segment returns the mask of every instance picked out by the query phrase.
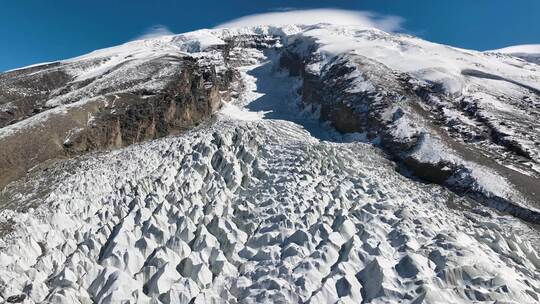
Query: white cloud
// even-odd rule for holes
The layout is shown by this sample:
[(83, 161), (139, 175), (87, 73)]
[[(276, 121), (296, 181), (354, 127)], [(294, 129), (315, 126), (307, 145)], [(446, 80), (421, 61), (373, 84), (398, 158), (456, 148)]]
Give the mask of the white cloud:
[(137, 40), (148, 39), (161, 36), (170, 35), (171, 35), (175, 34), (171, 32), (166, 26), (162, 25), (154, 25), (148, 29), (141, 35), (134, 39)]
[(238, 18), (216, 26), (215, 28), (230, 28), (261, 25), (274, 25), (297, 24), (309, 25), (313, 24), (326, 23), (338, 25), (354, 25), (369, 28), (376, 28), (390, 32), (401, 30), (402, 18), (397, 16), (389, 16), (379, 15), (371, 12), (363, 11), (356, 11), (336, 9), (313, 9), (309, 10), (297, 10), (273, 12), (251, 15)]

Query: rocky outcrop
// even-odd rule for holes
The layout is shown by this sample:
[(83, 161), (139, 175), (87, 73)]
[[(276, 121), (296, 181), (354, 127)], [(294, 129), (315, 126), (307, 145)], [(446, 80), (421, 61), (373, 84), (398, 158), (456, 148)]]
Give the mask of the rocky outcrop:
[(8, 72), (0, 74), (0, 128), (17, 122), (46, 110), (45, 102), (53, 96), (55, 91), (66, 85), (72, 78), (72, 77), (61, 68), (62, 64), (58, 63), (52, 63), (24, 69)]
[(69, 155), (75, 155), (85, 152), (108, 148), (116, 148), (155, 138), (178, 133), (210, 117), (220, 107), (222, 95), (220, 91), (227, 90), (230, 83), (234, 79), (220, 80), (213, 67), (203, 70), (195, 61), (183, 60), (179, 74), (172, 79), (163, 90), (155, 92), (144, 90), (131, 93), (125, 93), (105, 96), (107, 103), (115, 105), (101, 108), (93, 115), (90, 126), (76, 133), (62, 144)]
[[(291, 75), (299, 75), (302, 80), (301, 94), (304, 105), (315, 104), (320, 113), (320, 119), (329, 122), (339, 131), (345, 133), (357, 132), (365, 134), (366, 138), (379, 146), (400, 165), (402, 172), (428, 182), (443, 185), (459, 194), (464, 195), (502, 211), (534, 223), (540, 223), (540, 212), (525, 206), (540, 206), (540, 175), (525, 164), (528, 160), (534, 162), (538, 160), (530, 150), (510, 139), (495, 126), (499, 122), (481, 109), (472, 107), (470, 99), (465, 95), (454, 96), (447, 93), (436, 83), (425, 83), (406, 73), (396, 71), (375, 60), (360, 55), (346, 54), (335, 57), (318, 70), (313, 71), (309, 66), (321, 59), (313, 54), (307, 56), (294, 53), (294, 46), (288, 51), (284, 52), (280, 61), (282, 66), (288, 69)], [(498, 178), (519, 193), (512, 198), (486, 189), (477, 179)], [(526, 134), (534, 136), (530, 131), (534, 121), (512, 121), (514, 117), (497, 117), (503, 121), (508, 120)], [(457, 118), (446, 115), (450, 111), (456, 111), (475, 122), (473, 126), (465, 124)], [(532, 117), (539, 114), (533, 108), (529, 112)], [(529, 87), (517, 84), (532, 92), (537, 93)], [(464, 71), (462, 75), (470, 75), (471, 71)], [(488, 183), (498, 183), (494, 180)]]
[(208, 119), (219, 109), (222, 100), (228, 100), (237, 93), (241, 84), (237, 82), (238, 72), (235, 67), (250, 64), (257, 60), (237, 51), (245, 49), (267, 49), (275, 47), (280, 38), (272, 35), (244, 34), (222, 34), (220, 38), (212, 36), (208, 44), (200, 37), (189, 33), (164, 39), (159, 38), (132, 42), (113, 48), (101, 50), (73, 59), (16, 70), (0, 74), (0, 169), (0, 189), (10, 182), (24, 176), (28, 170), (46, 161), (73, 157), (87, 152), (118, 148), (144, 141), (182, 132)]
[[(221, 99), (229, 99), (235, 79), (235, 72), (220, 61), (219, 72), (216, 68), (217, 63), (210, 63), (204, 58), (197, 58), (186, 54), (166, 55), (136, 62), (126, 61), (111, 67), (105, 73), (82, 80), (68, 74), (74, 67), (99, 65), (104, 61), (113, 59), (84, 60), (66, 64), (58, 63), (0, 74), (0, 97), (2, 102), (0, 138), (0, 188), (12, 181), (23, 176), (30, 169), (48, 160), (69, 158), (88, 152), (122, 147), (143, 141), (181, 132), (209, 118), (220, 107)], [(222, 49), (214, 52), (220, 54)]]

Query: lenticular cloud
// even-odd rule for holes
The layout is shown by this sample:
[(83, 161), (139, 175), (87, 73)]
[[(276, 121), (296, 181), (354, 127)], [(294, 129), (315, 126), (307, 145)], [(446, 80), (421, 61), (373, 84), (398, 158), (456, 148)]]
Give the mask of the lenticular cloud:
[(169, 30), (170, 29), (163, 25), (154, 25), (148, 29), (141, 35), (134, 40), (148, 39), (163, 36), (169, 35), (173, 35), (174, 33)]
[(355, 11), (335, 9), (313, 9), (311, 10), (296, 10), (280, 12), (273, 12), (246, 16), (238, 18), (216, 26), (216, 28), (230, 28), (260, 25), (273, 25), (300, 24), (309, 25), (323, 23), (338, 25), (352, 25), (370, 28), (377, 28), (388, 32), (392, 32), (400, 30), (403, 19), (397, 16), (385, 16), (376, 14), (371, 12), (361, 11)]

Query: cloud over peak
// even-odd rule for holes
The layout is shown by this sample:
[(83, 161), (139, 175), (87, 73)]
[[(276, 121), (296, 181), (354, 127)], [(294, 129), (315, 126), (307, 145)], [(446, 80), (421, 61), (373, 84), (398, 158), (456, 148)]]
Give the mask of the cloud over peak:
[(309, 25), (323, 23), (338, 25), (352, 25), (370, 28), (377, 28), (389, 32), (397, 31), (402, 29), (401, 25), (404, 21), (401, 17), (395, 16), (387, 16), (365, 11), (358, 11), (335, 9), (330, 9), (293, 10), (289, 10), (250, 15), (238, 18), (216, 26), (215, 28), (230, 28), (261, 25), (277, 25), (296, 24)]
[(166, 26), (158, 24), (153, 26), (149, 28), (141, 35), (135, 38), (135, 40), (149, 39), (161, 36), (170, 35), (171, 35), (175, 34), (171, 32)]

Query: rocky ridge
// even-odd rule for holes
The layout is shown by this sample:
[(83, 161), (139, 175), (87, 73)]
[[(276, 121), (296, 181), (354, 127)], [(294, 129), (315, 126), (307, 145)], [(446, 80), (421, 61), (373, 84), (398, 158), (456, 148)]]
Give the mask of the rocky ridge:
[[(0, 187), (23, 176), (29, 169), (45, 161), (76, 156), (84, 153), (122, 147), (142, 141), (179, 133), (209, 118), (219, 109), (222, 100), (229, 100), (237, 90), (237, 75), (234, 69), (234, 59), (229, 56), (228, 51), (232, 46), (241, 42), (242, 37), (232, 37), (226, 41), (215, 38), (204, 52), (199, 51), (198, 40), (186, 40), (188, 36), (181, 36), (130, 42), (120, 47), (102, 50), (74, 59), (7, 72), (0, 75), (0, 141), (2, 148), (0, 152), (0, 166), (4, 169), (0, 177)], [(265, 43), (254, 38), (251, 43)]]
[(392, 35), (382, 32), (327, 27), (314, 29), (301, 33), (302, 37), (288, 46), (281, 59), (281, 64), (303, 79), (302, 96), (304, 104), (315, 104), (322, 120), (329, 121), (340, 132), (358, 132), (382, 148), (401, 165), (404, 172), (426, 181), (444, 185), (457, 193), (464, 194), (498, 209), (534, 223), (540, 220), (538, 209), (540, 183), (539, 160), (540, 135), (537, 131), (540, 105), (538, 66), (511, 58), (500, 61), (496, 53), (480, 54), (425, 42), (413, 37)]

